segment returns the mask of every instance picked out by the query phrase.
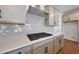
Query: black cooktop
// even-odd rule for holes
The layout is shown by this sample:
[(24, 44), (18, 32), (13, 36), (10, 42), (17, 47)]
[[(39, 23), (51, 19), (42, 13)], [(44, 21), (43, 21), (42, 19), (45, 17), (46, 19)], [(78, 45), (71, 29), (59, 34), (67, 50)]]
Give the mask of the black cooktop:
[(41, 32), (43, 33), (39, 33), (31, 34), (27, 34), (28, 37), (31, 41), (36, 40), (40, 38), (51, 36), (53, 35), (49, 33)]

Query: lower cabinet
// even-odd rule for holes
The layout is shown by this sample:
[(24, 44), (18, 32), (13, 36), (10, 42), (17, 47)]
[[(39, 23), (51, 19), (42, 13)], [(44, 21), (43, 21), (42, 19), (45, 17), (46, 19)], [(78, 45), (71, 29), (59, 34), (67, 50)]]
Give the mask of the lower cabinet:
[(52, 42), (50, 42), (42, 46), (35, 49), (33, 49), (33, 54), (52, 54), (53, 52), (53, 47)]
[(14, 50), (6, 53), (4, 54), (32, 54), (32, 46), (25, 46), (25, 47)]
[[(42, 42), (40, 42), (40, 44), (39, 43), (33, 46), (36, 46), (34, 47), (38, 46), (37, 48), (33, 49), (33, 54), (56, 54), (62, 47), (63, 49), (64, 44), (63, 37), (63, 35), (59, 35), (53, 38), (52, 39), (52, 40), (45, 44), (44, 43), (46, 41)], [(44, 44), (42, 46), (42, 43)], [(41, 45), (40, 48), (39, 45), (40, 45)], [(50, 40), (50, 39), (49, 38), (49, 40)]]
[(62, 34), (59, 38), (60, 40), (60, 49), (64, 47), (64, 39)]
[[(47, 50), (47, 54), (53, 54), (54, 53), (53, 44), (52, 42), (54, 41), (49, 42), (46, 46), (48, 47)], [(46, 49), (45, 48), (45, 50), (46, 50)]]
[(54, 53), (57, 53), (64, 45), (63, 39), (63, 35), (58, 35), (60, 36), (55, 37), (53, 43), (54, 49)]
[(55, 54), (56, 53), (64, 46), (63, 35), (58, 35), (60, 36), (56, 36), (52, 38), (39, 42), (31, 45), (20, 48), (6, 53), (4, 54)]
[(45, 48), (43, 46), (35, 49), (33, 49), (33, 54), (45, 54)]

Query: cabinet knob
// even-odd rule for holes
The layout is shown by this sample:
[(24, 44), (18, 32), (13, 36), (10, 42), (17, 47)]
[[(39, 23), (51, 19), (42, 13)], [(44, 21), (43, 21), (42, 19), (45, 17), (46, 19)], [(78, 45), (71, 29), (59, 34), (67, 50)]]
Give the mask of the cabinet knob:
[(18, 52), (18, 54), (22, 54), (22, 52)]

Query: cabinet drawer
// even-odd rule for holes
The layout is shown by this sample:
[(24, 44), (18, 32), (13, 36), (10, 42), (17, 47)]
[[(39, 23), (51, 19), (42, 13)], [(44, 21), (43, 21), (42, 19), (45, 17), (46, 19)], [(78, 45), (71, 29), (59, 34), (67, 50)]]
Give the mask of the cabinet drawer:
[(56, 39), (63, 38), (63, 34), (61, 35), (59, 35), (53, 38)]
[(32, 52), (32, 46), (25, 46), (25, 47), (14, 50), (6, 53), (4, 54), (31, 54)]
[(50, 38), (48, 39), (43, 41), (33, 44), (33, 49), (35, 49), (44, 45), (47, 44), (47, 43), (52, 41), (53, 39), (54, 38)]
[(34, 49), (33, 50), (33, 54), (45, 54), (45, 50), (43, 45), (42, 47), (41, 47)]
[(55, 39), (54, 40), (54, 53), (57, 53), (60, 49), (59, 39), (57, 38)]

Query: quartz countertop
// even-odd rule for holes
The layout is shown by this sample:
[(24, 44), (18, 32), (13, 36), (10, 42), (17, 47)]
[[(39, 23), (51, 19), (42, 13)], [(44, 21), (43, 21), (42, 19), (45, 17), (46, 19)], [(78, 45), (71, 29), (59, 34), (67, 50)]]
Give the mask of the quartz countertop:
[(28, 39), (29, 38), (25, 36), (27, 35), (20, 35), (13, 37), (15, 36), (10, 37), (12, 36), (3, 38), (0, 37), (0, 53), (4, 53), (17, 49), (21, 48), (25, 46), (31, 45), (38, 42), (49, 39), (50, 38), (63, 34), (61, 33), (59, 34), (53, 34), (53, 36), (45, 37), (46, 38), (41, 38), (37, 40), (31, 41)]

